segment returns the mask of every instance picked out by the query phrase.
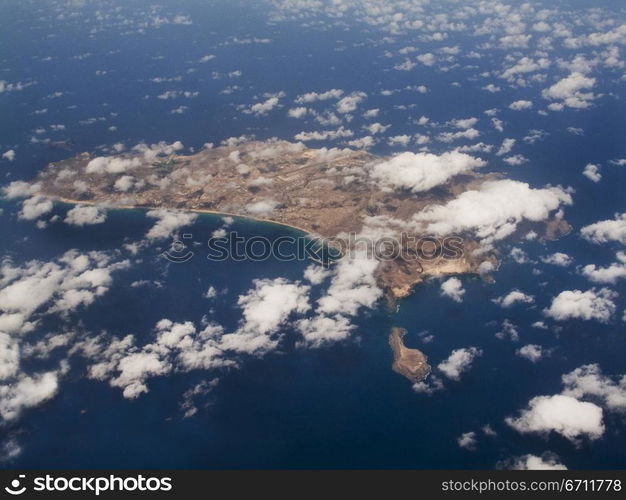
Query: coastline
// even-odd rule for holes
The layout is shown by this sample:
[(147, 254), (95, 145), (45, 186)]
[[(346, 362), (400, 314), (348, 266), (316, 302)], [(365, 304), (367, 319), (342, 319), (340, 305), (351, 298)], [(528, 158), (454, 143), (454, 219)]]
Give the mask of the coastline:
[(184, 209), (170, 208), (159, 206), (114, 205), (108, 205), (98, 202), (87, 200), (79, 200), (61, 197), (49, 197), (50, 200), (56, 203), (71, 205), (78, 205), (99, 206), (108, 210), (138, 210), (142, 211), (157, 210), (161, 209), (195, 213), (202, 215), (213, 215), (223, 217), (232, 217), (245, 220), (281, 226), (304, 234), (308, 236), (315, 236), (315, 234), (309, 230), (297, 226), (268, 219), (247, 215), (204, 209), (192, 209), (188, 208)]

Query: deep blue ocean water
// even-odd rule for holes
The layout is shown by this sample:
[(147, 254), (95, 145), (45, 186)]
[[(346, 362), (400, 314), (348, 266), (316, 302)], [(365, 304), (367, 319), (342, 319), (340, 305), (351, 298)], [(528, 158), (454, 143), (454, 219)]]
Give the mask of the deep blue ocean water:
[[(622, 99), (624, 82), (607, 75), (603, 90), (607, 95), (593, 109), (519, 119), (505, 104), (532, 95), (521, 88), (488, 95), (459, 68), (451, 72), (415, 74), (383, 70), (389, 63), (359, 43), (371, 28), (319, 31), (288, 24), (266, 25), (262, 7), (250, 6), (242, 20), (240, 2), (183, 2), (167, 12), (185, 11), (194, 20), (191, 26), (168, 25), (139, 34), (120, 34), (124, 28), (88, 36), (90, 26), (81, 24), (81, 17), (56, 19), (58, 4), (14, 4), (0, 21), (2, 44), (0, 80), (38, 82), (25, 90), (0, 96), (0, 150), (16, 149), (16, 161), (2, 164), (1, 182), (31, 178), (49, 162), (111, 144), (181, 140), (189, 148), (243, 134), (290, 139), (303, 128), (280, 112), (261, 121), (233, 110), (233, 103), (252, 103), (255, 95), (283, 90), (291, 96), (308, 91), (338, 88), (368, 92), (367, 108), (380, 108), (396, 134), (415, 132), (405, 113), (392, 108), (394, 104), (417, 103), (413, 118), (426, 115), (437, 121), (481, 115), (486, 108), (499, 107), (508, 127), (504, 136), (485, 126), (481, 140), (498, 144), (505, 137), (522, 137), (532, 128), (549, 130), (549, 135), (533, 145), (519, 141), (517, 151), (532, 160), (528, 166), (510, 167), (494, 157), (488, 168), (534, 185), (561, 184), (575, 187), (574, 205), (565, 211), (574, 232), (552, 243), (510, 241), (502, 246), (503, 261), (492, 284), (473, 277), (461, 277), (466, 293), (461, 304), (440, 297), (438, 280), (421, 285), (392, 312), (383, 304), (356, 317), (357, 334), (347, 343), (314, 350), (297, 349), (288, 330), (283, 348), (260, 359), (248, 358), (239, 369), (223, 372), (193, 372), (149, 380), (150, 392), (133, 401), (124, 400), (120, 390), (84, 377), (85, 366), (75, 357), (55, 399), (26, 412), (19, 421), (0, 430), (20, 443), (22, 453), (4, 466), (15, 468), (293, 468), (310, 467), (491, 468), (508, 457), (551, 450), (570, 468), (623, 468), (626, 431), (622, 415), (605, 412), (606, 431), (602, 439), (578, 447), (562, 437), (521, 436), (503, 422), (535, 396), (559, 393), (562, 375), (586, 363), (599, 363), (606, 375), (625, 373), (626, 329), (622, 320), (626, 287), (623, 282), (611, 287), (620, 294), (617, 317), (609, 323), (566, 321), (558, 333), (531, 327), (554, 296), (565, 289), (592, 287), (574, 268), (515, 263), (507, 254), (513, 245), (524, 249), (532, 260), (557, 251), (571, 255), (579, 265), (613, 263), (616, 246), (597, 246), (580, 240), (578, 228), (624, 210), (625, 168), (605, 167), (601, 184), (593, 184), (579, 174), (584, 165), (626, 156), (626, 107)], [(167, 265), (159, 255), (165, 245), (150, 245), (141, 252), (131, 269), (117, 273), (111, 290), (80, 315), (82, 329), (148, 338), (155, 323), (162, 318), (199, 323), (206, 314), (226, 328), (235, 328), (241, 315), (235, 301), (259, 278), (301, 279), (308, 262), (212, 263), (199, 254), (187, 264)], [(55, 223), (43, 230), (16, 218), (17, 204), (3, 200), (0, 222), (1, 253), (19, 263), (32, 259), (51, 260), (68, 250), (113, 250), (144, 236), (154, 222), (141, 211), (111, 210), (105, 224), (77, 228)], [(407, 328), (406, 345), (424, 350), (434, 366), (459, 347), (478, 346), (485, 352), (460, 382), (445, 381), (446, 389), (431, 395), (415, 393), (406, 379), (392, 372), (388, 335), (392, 325)], [(183, 393), (197, 383), (219, 375), (220, 381), (192, 418), (184, 418), (179, 406)], [(537, 297), (536, 304), (504, 310), (490, 301), (516, 287)], [(36, 128), (65, 123), (66, 131), (45, 133), (54, 140), (71, 139), (71, 151), (30, 141)], [(233, 227), (242, 234), (278, 237), (286, 229), (237, 219)], [(554, 351), (536, 365), (515, 355), (515, 349), (530, 342)], [(218, 217), (201, 215), (190, 230), (202, 242), (222, 223)], [(192, 102), (160, 101), (153, 96), (172, 88), (201, 92)], [(380, 89), (425, 84), (429, 94), (380, 96)], [(505, 318), (519, 327), (520, 341), (516, 343), (494, 337)], [(239, 70), (244, 75), (227, 83), (241, 87), (232, 94), (220, 94), (227, 78), (213, 79), (211, 73)], [(271, 44), (220, 45), (236, 36), (271, 37)], [(456, 438), (466, 431), (477, 432), (477, 451), (460, 449)], [(197, 65), (193, 62), (209, 52), (217, 54), (216, 64)], [(223, 293), (211, 302), (201, 296), (210, 284)], [(49, 317), (34, 338), (61, 326)], [(136, 280), (159, 280), (164, 286), (128, 287)], [(183, 76), (181, 81), (155, 85), (150, 78)], [(188, 112), (174, 116), (167, 112), (181, 103), (190, 106)], [(436, 337), (430, 344), (421, 344), (419, 333), (427, 330)], [(128, 2), (133, 13), (147, 8), (148, 2)], [(372, 150), (383, 155), (395, 151), (382, 143)], [(488, 437), (479, 430), (488, 423), (498, 434)], [(91, 126), (78, 123), (92, 117), (107, 117)], [(584, 136), (569, 134), (567, 127), (584, 128)], [(54, 212), (63, 215), (69, 207), (57, 204)], [(463, 90), (449, 86), (456, 80), (464, 81)], [(85, 59), (71, 58), (84, 52), (93, 54)], [(333, 50), (341, 39), (347, 50)], [(353, 129), (363, 124), (356, 115)], [(60, 90), (62, 97), (47, 97)]]

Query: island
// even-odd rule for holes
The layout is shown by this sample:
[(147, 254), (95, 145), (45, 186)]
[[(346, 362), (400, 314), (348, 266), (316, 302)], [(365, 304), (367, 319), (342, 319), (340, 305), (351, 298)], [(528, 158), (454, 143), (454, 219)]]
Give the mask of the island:
[(407, 332), (404, 328), (394, 327), (389, 337), (389, 341), (393, 354), (394, 359), (392, 365), (392, 370), (397, 373), (404, 376), (413, 383), (417, 383), (424, 380), (430, 373), (430, 367), (427, 362), (427, 357), (420, 350), (408, 348), (404, 345), (403, 338)]
[[(372, 180), (371, 169), (386, 159), (364, 151), (335, 148), (308, 148), (302, 144), (278, 140), (246, 142), (205, 148), (190, 155), (176, 154), (177, 147), (153, 145), (105, 156), (95, 156), (85, 153), (48, 165), (35, 179), (43, 196), (62, 202), (124, 208), (168, 209), (241, 216), (283, 224), (323, 238), (335, 238), (372, 233), (372, 228), (399, 237), (401, 231), (411, 237), (398, 257), (381, 261), (376, 273), (377, 280), (391, 302), (410, 294), (413, 287), (427, 277), (475, 272), (483, 261), (497, 261), (493, 253), (473, 253), (479, 244), (468, 237), (458, 237), (456, 255), (445, 255), (438, 246), (441, 241), (425, 241), (418, 249), (409, 245), (424, 236), (415, 232), (410, 223), (412, 216), (431, 205), (445, 202), (495, 176), (471, 171), (457, 175), (448, 182), (417, 194), (408, 190), (389, 189)], [(394, 228), (388, 221), (401, 225)]]

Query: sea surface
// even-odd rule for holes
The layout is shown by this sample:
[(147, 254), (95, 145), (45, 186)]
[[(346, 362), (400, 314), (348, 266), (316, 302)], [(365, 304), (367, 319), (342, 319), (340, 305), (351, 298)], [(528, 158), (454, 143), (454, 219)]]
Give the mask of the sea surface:
[[(603, 163), (624, 155), (626, 106), (623, 99), (605, 99), (589, 110), (533, 117), (533, 128), (549, 129), (549, 134), (535, 144), (520, 142), (518, 152), (532, 159), (529, 165), (512, 167), (496, 160), (487, 168), (535, 186), (562, 184), (575, 188), (575, 205), (565, 210), (573, 232), (553, 242), (509, 241), (501, 246), (502, 261), (492, 284), (471, 276), (461, 276), (466, 293), (461, 304), (441, 296), (439, 279), (422, 284), (393, 311), (384, 303), (355, 317), (356, 333), (348, 342), (313, 350), (295, 346), (296, 333), (286, 329), (282, 348), (260, 359), (249, 357), (236, 369), (213, 372), (194, 371), (149, 379), (149, 392), (130, 402), (107, 383), (85, 379), (85, 362), (74, 357), (56, 396), (0, 430), (20, 443), (21, 453), (2, 466), (16, 468), (490, 468), (513, 456), (553, 451), (568, 468), (623, 468), (626, 431), (622, 415), (606, 412), (604, 438), (576, 446), (564, 438), (521, 435), (503, 422), (536, 396), (560, 393), (562, 375), (586, 363), (599, 363), (606, 375), (623, 375), (626, 338), (622, 298), (615, 319), (607, 324), (571, 320), (549, 330), (530, 327), (563, 289), (588, 289), (592, 285), (572, 267), (562, 268), (541, 263), (540, 257), (557, 251), (567, 253), (579, 264), (607, 265), (614, 261), (615, 247), (593, 245), (580, 239), (579, 228), (623, 210), (626, 168), (605, 168), (602, 184), (593, 184), (579, 174), (586, 162)], [(105, 145), (181, 140), (187, 149), (245, 134), (290, 139), (303, 127), (281, 115), (263, 120), (234, 111), (233, 103), (249, 103), (262, 93), (283, 90), (292, 96), (307, 91), (341, 88), (368, 92), (368, 108), (380, 107), (398, 134), (413, 130), (405, 115), (394, 109), (407, 95), (380, 96), (379, 90), (413, 84), (426, 84), (432, 91), (415, 112), (440, 120), (481, 115), (486, 107), (505, 107), (511, 100), (524, 98), (524, 89), (486, 96), (480, 88), (484, 82), (467, 82), (462, 92), (449, 84), (464, 77), (462, 68), (450, 73), (425, 72), (416, 82), (414, 73), (373, 71), (387, 63), (358, 44), (364, 33), (347, 27), (342, 31), (301, 30), (296, 24), (263, 25), (264, 13), (252, 5), (242, 20), (240, 2), (184, 2), (170, 12), (185, 11), (193, 20), (192, 26), (167, 25), (138, 34), (120, 34), (124, 29), (87, 36), (92, 27), (58, 16), (58, 3), (21, 3), (0, 16), (2, 80), (34, 80), (38, 84), (0, 97), (0, 144), (17, 150), (15, 162), (1, 164), (0, 183), (31, 178), (48, 163)], [(106, 331), (116, 335), (135, 334), (141, 344), (150, 340), (155, 323), (163, 318), (200, 323), (205, 316), (233, 330), (242, 317), (236, 299), (247, 292), (255, 279), (283, 277), (299, 281), (310, 262), (212, 262), (206, 258), (205, 241), (223, 224), (219, 216), (202, 215), (185, 231), (193, 234), (194, 258), (183, 264), (168, 263), (161, 255), (170, 242), (147, 245), (134, 259), (132, 268), (117, 273), (110, 290), (82, 313), (75, 326), (82, 331)], [(55, 222), (43, 229), (17, 218), (18, 202), (1, 200), (0, 251), (15, 264), (56, 259), (68, 249), (113, 251), (142, 238), (154, 223), (142, 210), (109, 210), (106, 223), (78, 228)], [(423, 350), (434, 367), (455, 349), (476, 346), (484, 352), (459, 382), (445, 380), (445, 389), (430, 395), (414, 392), (409, 381), (392, 371), (388, 336), (392, 326), (406, 327), (405, 345)], [(198, 404), (198, 413), (186, 419), (180, 407), (183, 393), (196, 384), (217, 378), (219, 382)], [(279, 237), (290, 230), (269, 224), (237, 219), (230, 228), (245, 236)], [(536, 297), (536, 303), (505, 310), (491, 301), (517, 288)], [(53, 140), (70, 140), (69, 149), (32, 141), (36, 128), (65, 123), (65, 131), (44, 133)], [(191, 103), (160, 101), (153, 96), (170, 88), (201, 92)], [(534, 364), (514, 353), (524, 344), (540, 344), (552, 354)], [(220, 94), (226, 83), (210, 75), (242, 69), (235, 94)], [(506, 136), (517, 137), (528, 133), (529, 125), (510, 113)], [(518, 343), (495, 336), (506, 318), (520, 329)], [(63, 321), (48, 316), (32, 338), (65, 328)], [(248, 36), (272, 38), (272, 44), (221, 45), (225, 41)], [(470, 430), (477, 433), (476, 450), (460, 449), (456, 439)], [(218, 68), (190, 64), (212, 51), (218, 54)], [(512, 260), (511, 248), (523, 248), (531, 262), (521, 264)], [(153, 84), (150, 78), (185, 75), (184, 80), (165, 85)], [(624, 82), (612, 82), (604, 91), (623, 95)], [(486, 129), (482, 141), (500, 143), (502, 136)], [(129, 2), (134, 12), (148, 9), (149, 2)], [(394, 151), (382, 142), (372, 152), (386, 155)], [(184, 114), (168, 114), (179, 103), (190, 106)], [(202, 297), (210, 285), (220, 293), (212, 300)], [(567, 132), (568, 127), (584, 127), (583, 138)], [(63, 217), (69, 207), (59, 203), (52, 212)], [(626, 298), (623, 280), (611, 288)], [(481, 430), (487, 424), (498, 434), (490, 437)], [(105, 117), (91, 124), (79, 123), (94, 117)], [(335, 50), (339, 38), (347, 50)], [(83, 59), (72, 58), (84, 52), (92, 55)], [(150, 284), (131, 288), (140, 279)], [(323, 291), (315, 286), (312, 301)], [(435, 338), (424, 344), (426, 331)]]

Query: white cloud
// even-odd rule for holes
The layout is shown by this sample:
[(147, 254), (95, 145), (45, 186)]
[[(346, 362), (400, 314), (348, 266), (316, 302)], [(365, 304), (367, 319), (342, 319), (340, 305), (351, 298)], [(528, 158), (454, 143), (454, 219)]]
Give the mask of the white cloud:
[(271, 215), (278, 204), (275, 200), (269, 199), (265, 199), (246, 205), (246, 211), (251, 214), (255, 216), (262, 217), (266, 217)]
[(79, 226), (100, 224), (106, 221), (106, 212), (95, 206), (83, 205), (77, 205), (68, 211), (64, 222), (70, 225)]
[(353, 93), (341, 99), (337, 102), (337, 111), (342, 114), (350, 113), (356, 110), (358, 105), (368, 96), (363, 92), (353, 92)]
[(476, 433), (472, 431), (468, 432), (462, 434), (457, 440), (459, 447), (467, 450), (474, 451), (476, 448)]
[(514, 342), (519, 341), (519, 332), (516, 325), (508, 319), (504, 319), (502, 323), (501, 328), (495, 335), (497, 339), (503, 340), (508, 339)]
[(599, 289), (601, 290), (592, 289), (584, 292), (579, 290), (567, 290), (562, 292), (552, 300), (551, 306), (547, 309), (544, 309), (544, 314), (558, 321), (564, 321), (570, 319), (596, 320), (605, 323), (609, 321), (617, 309), (613, 300), (617, 297), (616, 293), (606, 288)]
[(317, 285), (321, 284), (322, 282), (330, 276), (331, 272), (326, 268), (322, 266), (318, 265), (309, 265), (306, 269), (304, 273), (304, 278), (312, 284)]
[(382, 290), (378, 287), (374, 273), (378, 265), (378, 261), (374, 259), (369, 259), (361, 255), (357, 255), (341, 259), (335, 269), (335, 273), (325, 295), (318, 300), (317, 312), (322, 314), (329, 315), (341, 314), (355, 316), (361, 307), (371, 308), (382, 295)]
[(305, 107), (296, 107), (288, 110), (288, 116), (292, 118), (301, 118), (305, 116), (309, 110)]
[(14, 150), (12, 149), (6, 151), (2, 154), (2, 158), (7, 160), (10, 161), (14, 161), (16, 154)]
[(462, 130), (455, 132), (443, 132), (437, 136), (438, 140), (445, 143), (450, 143), (460, 139), (466, 139), (471, 140), (475, 139), (480, 136), (480, 132), (474, 128), (470, 128)]
[(568, 255), (564, 253), (560, 252), (555, 253), (547, 256), (541, 257), (542, 262), (553, 265), (564, 267), (571, 265), (573, 263), (573, 259)]
[(545, 453), (540, 456), (529, 454), (511, 459), (507, 464), (507, 468), (514, 470), (567, 470), (567, 467), (560, 462), (558, 456), (550, 453)]
[(433, 66), (436, 61), (436, 57), (431, 53), (427, 53), (416, 56), (418, 57), (415, 58), (420, 62), (426, 66)]
[(483, 160), (458, 151), (453, 151), (437, 155), (423, 152), (417, 153), (406, 152), (397, 155), (388, 160), (377, 164), (373, 166), (370, 175), (383, 186), (389, 186), (402, 189), (408, 189), (414, 192), (426, 191), (434, 187), (445, 183), (451, 178), (461, 173), (469, 172), (487, 164)]
[(509, 106), (510, 109), (516, 111), (524, 110), (532, 108), (533, 104), (532, 101), (526, 100), (519, 100), (512, 102)]
[(613, 284), (622, 278), (626, 278), (626, 253), (622, 252), (618, 252), (616, 256), (618, 261), (607, 267), (598, 267), (592, 264), (587, 265), (582, 268), (582, 274), (590, 280), (597, 283), (606, 284)]
[(579, 401), (572, 397), (559, 394), (551, 396), (538, 396), (530, 400), (526, 409), (522, 410), (518, 417), (506, 417), (505, 422), (522, 434), (531, 433), (537, 433), (546, 435), (551, 432), (555, 432), (572, 441), (577, 442), (583, 437), (587, 437), (591, 440), (600, 438), (604, 432), (603, 413), (602, 408), (592, 403)]
[(600, 173), (600, 167), (597, 165), (589, 163), (585, 167), (582, 174), (590, 180), (595, 183), (599, 182), (602, 178), (602, 175)]
[(516, 142), (516, 139), (510, 138), (505, 138), (502, 143), (496, 154), (498, 156), (509, 154)]
[(475, 347), (470, 347), (453, 350), (449, 357), (438, 365), (437, 368), (444, 373), (445, 376), (452, 380), (459, 381), (462, 374), (470, 369), (474, 360), (482, 355), (482, 350)]
[(535, 344), (527, 344), (516, 350), (517, 355), (530, 361), (533, 363), (535, 363), (542, 359), (545, 353), (544, 352), (542, 346)]
[(608, 409), (615, 410), (626, 410), (626, 375), (622, 375), (618, 381), (613, 381), (609, 376), (604, 376), (598, 364), (588, 364), (580, 367), (569, 373), (562, 376), (562, 381), (564, 385), (563, 394), (569, 396), (581, 399), (586, 396), (591, 396), (600, 400)]
[(504, 308), (507, 308), (511, 307), (515, 304), (521, 303), (530, 304), (534, 303), (534, 296), (526, 294), (520, 291), (521, 290), (514, 289), (505, 296), (499, 297), (496, 299), (494, 299), (494, 302)]
[(573, 72), (568, 76), (562, 79), (550, 87), (543, 90), (542, 94), (545, 99), (561, 101), (557, 104), (573, 108), (586, 108), (590, 106), (590, 101), (594, 100), (596, 96), (591, 92), (583, 92), (584, 89), (592, 89), (597, 81), (593, 78), (587, 77), (582, 74), (577, 72)]
[(613, 220), (605, 220), (586, 226), (581, 229), (581, 234), (583, 238), (595, 243), (604, 243), (612, 241), (616, 241), (626, 245), (626, 213), (622, 214), (617, 214)]
[(550, 64), (549, 58), (541, 58), (536, 61), (529, 57), (522, 57), (516, 64), (506, 69), (501, 75), (501, 77), (513, 82), (518, 75), (529, 73), (548, 68)]
[(9, 335), (0, 331), (0, 380), (4, 380), (15, 375), (18, 372), (20, 356), (18, 342)]
[(275, 108), (279, 105), (280, 100), (278, 96), (273, 96), (268, 98), (262, 102), (256, 103), (249, 108), (243, 111), (246, 113), (251, 114), (257, 116), (261, 116), (265, 115)]
[(165, 209), (155, 209), (147, 212), (147, 216), (158, 220), (148, 232), (146, 236), (149, 240), (155, 240), (168, 238), (176, 231), (182, 227), (187, 226), (194, 223), (198, 215), (192, 213), (178, 212)]
[(504, 158), (503, 161), (510, 165), (515, 166), (519, 166), (524, 164), (528, 162), (529, 160), (524, 156), (520, 154), (516, 154), (516, 155), (509, 156)]
[(441, 295), (448, 297), (458, 303), (462, 302), (463, 295), (465, 294), (465, 290), (463, 289), (461, 281), (457, 278), (453, 277), (445, 281), (441, 285)]
[(318, 348), (326, 344), (341, 341), (349, 338), (352, 332), (355, 328), (346, 317), (339, 315), (330, 316), (320, 315), (299, 320), (296, 325), (303, 337), (304, 341), (298, 344), (308, 347)]
[(308, 132), (303, 131), (295, 135), (294, 138), (295, 140), (304, 142), (313, 141), (333, 140), (341, 138), (348, 138), (353, 136), (354, 134), (352, 131), (342, 126), (335, 130), (328, 130)]
[(220, 338), (220, 349), (253, 354), (261, 354), (273, 349), (278, 345), (279, 338), (274, 337), (280, 327), (294, 313), (302, 314), (311, 309), (308, 298), (309, 286), (303, 285), (298, 282), (292, 283), (282, 278), (271, 280), (267, 279), (254, 281), (255, 287), (246, 294), (239, 297), (238, 304), (243, 309), (243, 317), (242, 324), (236, 332), (224, 335)]
[(7, 199), (24, 198), (34, 195), (40, 191), (41, 186), (38, 182), (33, 184), (22, 181), (12, 181), (9, 185), (2, 188), (2, 192)]
[(331, 99), (338, 99), (342, 97), (344, 93), (343, 90), (337, 89), (333, 89), (321, 93), (313, 92), (308, 93), (298, 96), (295, 102), (298, 103), (309, 103), (317, 101), (323, 101)]
[(109, 173), (113, 174), (118, 173), (123, 173), (140, 166), (142, 161), (137, 157), (129, 158), (107, 157), (96, 157), (88, 163), (85, 169), (85, 173), (95, 173), (100, 174)]
[(23, 201), (21, 210), (18, 215), (21, 220), (34, 220), (50, 212), (53, 208), (53, 202), (45, 197), (37, 195), (35, 195)]
[(450, 234), (470, 230), (474, 230), (479, 238), (493, 240), (501, 239), (509, 235), (517, 229), (517, 224), (524, 220), (539, 222), (547, 219), (552, 211), (557, 210), (562, 204), (572, 204), (571, 196), (561, 187), (549, 187), (541, 189), (532, 189), (528, 184), (511, 180), (485, 181), (477, 190), (466, 191), (444, 205), (433, 205), (414, 215), (413, 220), (422, 225), (424, 229), (432, 234)]
[(34, 407), (52, 398), (56, 393), (58, 389), (58, 375), (54, 372), (47, 372), (42, 374), (31, 376), (23, 375), (14, 383), (0, 385), (0, 415), (7, 421), (13, 420), (19, 417), (23, 410), (29, 408)]

